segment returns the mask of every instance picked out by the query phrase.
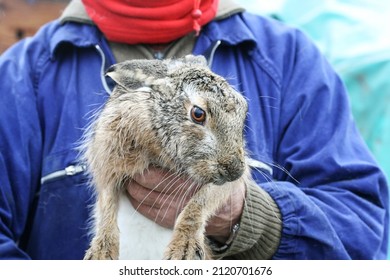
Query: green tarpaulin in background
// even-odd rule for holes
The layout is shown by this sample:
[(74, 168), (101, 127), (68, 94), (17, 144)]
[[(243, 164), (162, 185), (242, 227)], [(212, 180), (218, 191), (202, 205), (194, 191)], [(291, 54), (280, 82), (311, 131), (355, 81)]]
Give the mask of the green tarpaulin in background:
[(309, 1), (299, 0), (276, 0), (272, 1), (246, 0), (235, 0), (251, 12), (271, 15), (288, 24), (299, 28), (305, 32), (318, 46), (326, 56), (345, 82), (350, 96), (352, 110), (358, 126), (366, 142), (390, 181), (390, 15), (390, 1), (378, 0), (313, 0)]

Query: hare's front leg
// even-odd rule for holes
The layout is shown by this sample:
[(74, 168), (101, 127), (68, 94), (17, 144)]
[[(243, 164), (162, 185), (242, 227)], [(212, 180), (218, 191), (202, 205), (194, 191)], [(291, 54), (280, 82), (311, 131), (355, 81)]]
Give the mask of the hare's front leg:
[(84, 257), (85, 260), (111, 260), (118, 259), (119, 255), (119, 229), (117, 223), (117, 217), (119, 201), (119, 191), (114, 186), (101, 189), (98, 192), (95, 217), (95, 235), (91, 242), (91, 244)]
[(188, 203), (179, 216), (175, 226), (172, 239), (164, 255), (164, 259), (183, 260), (195, 260), (212, 259), (212, 252), (206, 240), (205, 231), (208, 219), (219, 209), (221, 205), (227, 201), (231, 193), (231, 183), (221, 186), (211, 185), (207, 185), (201, 188)]
[(204, 229), (205, 229), (207, 218), (203, 216), (202, 206), (196, 203), (190, 203), (179, 216), (173, 235), (172, 239), (168, 246), (163, 259), (176, 260), (195, 260), (210, 259), (211, 255), (210, 250), (205, 241)]

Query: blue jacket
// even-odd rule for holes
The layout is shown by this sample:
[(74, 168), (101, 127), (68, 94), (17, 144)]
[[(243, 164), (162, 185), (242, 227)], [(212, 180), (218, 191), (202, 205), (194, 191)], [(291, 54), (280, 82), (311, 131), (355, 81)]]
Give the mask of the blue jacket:
[[(274, 259), (381, 259), (386, 257), (388, 234), (388, 188), (384, 177), (355, 128), (343, 83), (311, 42), (301, 33), (268, 19), (247, 14), (237, 14), (226, 19), (210, 23), (198, 38), (193, 53), (208, 56), (212, 69), (228, 80), (250, 100), (246, 136), (250, 156), (272, 167), (272, 172), (266, 168), (252, 173), (258, 182), (273, 198), (280, 208), (283, 221), (282, 238)], [(0, 257), (6, 259), (81, 259), (88, 244), (88, 220), (93, 199), (82, 166), (78, 165), (76, 146), (91, 116), (107, 99), (106, 84), (102, 74), (107, 67), (115, 62), (103, 36), (94, 26), (75, 23), (60, 24), (53, 22), (44, 27), (32, 38), (20, 42), (0, 56)]]

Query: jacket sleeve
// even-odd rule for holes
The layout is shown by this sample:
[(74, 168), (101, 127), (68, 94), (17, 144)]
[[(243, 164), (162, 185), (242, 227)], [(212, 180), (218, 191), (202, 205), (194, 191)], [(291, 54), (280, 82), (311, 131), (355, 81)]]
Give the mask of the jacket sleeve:
[[(29, 257), (19, 246), (22, 241), (22, 234), (27, 228), (26, 222), (33, 199), (38, 186), (41, 162), (41, 132), (34, 91), (34, 81), (37, 77), (35, 69), (40, 69), (39, 65), (33, 63), (37, 55), (37, 47), (27, 48), (28, 42), (24, 41), (13, 47), (0, 56), (0, 174), (0, 259), (28, 259)], [(34, 49), (34, 53), (27, 53)]]
[(280, 114), (274, 153), (274, 160), (281, 168), (275, 168), (274, 181), (261, 185), (271, 196), (280, 208), (283, 222), (282, 236), (279, 247), (273, 258), (278, 259), (386, 259), (388, 236), (388, 187), (382, 172), (371, 155), (355, 126), (351, 112), (346, 90), (341, 80), (315, 46), (300, 32), (296, 32), (286, 51), (283, 55), (284, 62), (280, 64), (284, 66), (281, 82)]

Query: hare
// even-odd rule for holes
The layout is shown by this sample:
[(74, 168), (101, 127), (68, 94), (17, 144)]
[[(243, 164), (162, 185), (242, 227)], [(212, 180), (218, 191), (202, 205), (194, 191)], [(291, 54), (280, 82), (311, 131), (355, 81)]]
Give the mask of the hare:
[[(125, 196), (124, 183), (135, 175), (142, 173), (152, 165), (172, 170), (178, 174), (184, 174), (202, 187), (196, 193), (178, 216), (174, 228), (168, 235), (170, 240), (161, 256), (151, 256), (151, 258), (176, 259), (213, 259), (212, 252), (205, 236), (205, 229), (208, 219), (227, 201), (236, 180), (250, 180), (243, 136), (244, 124), (248, 106), (245, 98), (231, 87), (226, 80), (212, 72), (207, 66), (204, 57), (190, 55), (181, 59), (163, 60), (135, 60), (123, 62), (110, 67), (106, 73), (116, 84), (110, 97), (86, 133), (82, 147), (84, 160), (91, 177), (91, 182), (96, 191), (96, 198), (94, 224), (94, 236), (84, 259), (119, 259), (121, 230), (118, 226), (118, 216), (119, 202)], [(128, 213), (128, 219), (133, 219), (132, 214)], [(128, 230), (137, 231), (137, 227)]]

